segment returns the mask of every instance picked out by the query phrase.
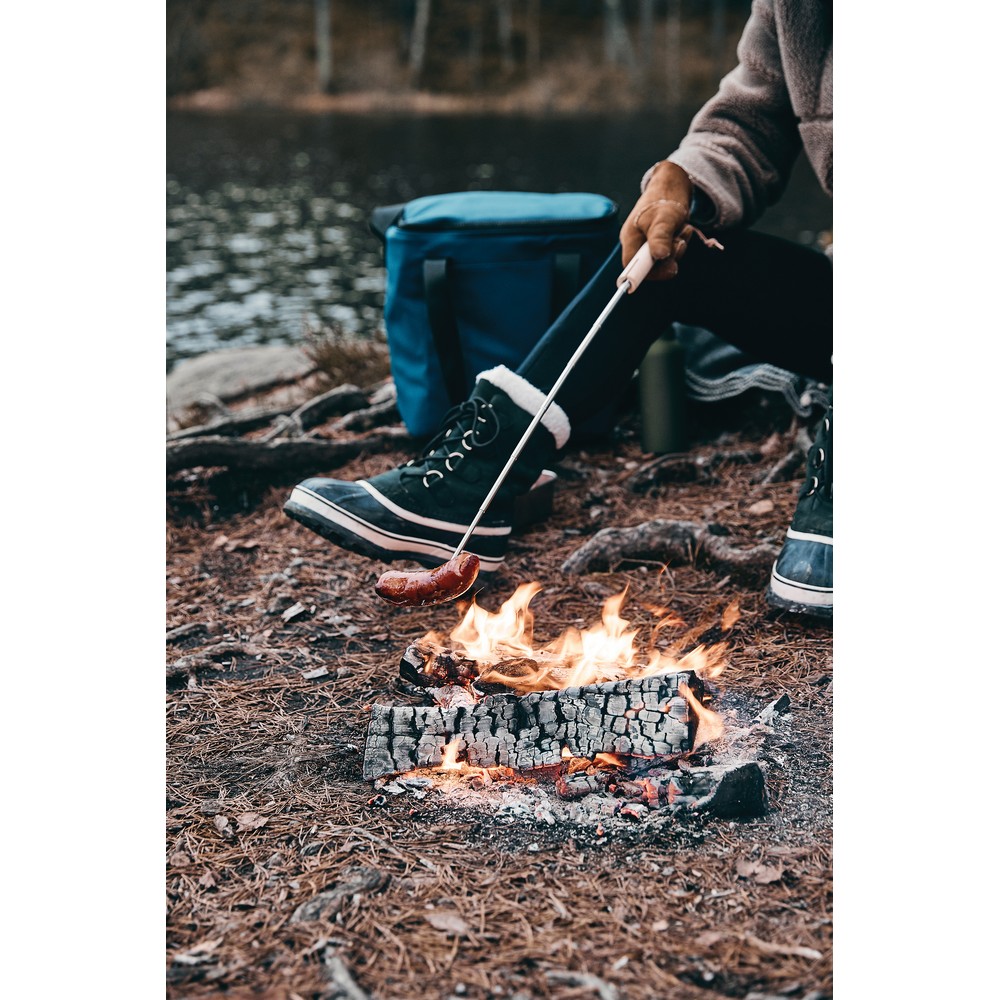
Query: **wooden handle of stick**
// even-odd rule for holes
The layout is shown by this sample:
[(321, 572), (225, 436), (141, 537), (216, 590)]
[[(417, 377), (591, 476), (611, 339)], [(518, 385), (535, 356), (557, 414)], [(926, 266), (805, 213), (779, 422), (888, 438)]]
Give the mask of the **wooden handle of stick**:
[(648, 243), (644, 243), (640, 249), (629, 262), (619, 276), (616, 283), (619, 288), (628, 281), (628, 294), (632, 294), (650, 272), (654, 264)]

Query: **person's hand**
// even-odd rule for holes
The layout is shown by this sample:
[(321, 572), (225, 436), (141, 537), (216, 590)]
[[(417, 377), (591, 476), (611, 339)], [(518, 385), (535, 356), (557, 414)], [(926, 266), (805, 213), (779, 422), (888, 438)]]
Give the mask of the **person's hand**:
[(649, 243), (652, 256), (656, 263), (646, 280), (664, 280), (674, 278), (678, 272), (678, 262), (683, 256), (694, 231), (689, 222), (692, 191), (692, 182), (683, 168), (665, 159), (655, 166), (646, 189), (628, 215), (620, 232), (623, 266), (629, 262), (645, 242)]

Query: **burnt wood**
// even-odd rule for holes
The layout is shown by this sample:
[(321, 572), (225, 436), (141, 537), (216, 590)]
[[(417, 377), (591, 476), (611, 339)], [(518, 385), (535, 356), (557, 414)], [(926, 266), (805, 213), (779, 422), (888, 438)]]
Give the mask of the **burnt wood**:
[(618, 782), (612, 787), (615, 794), (633, 802), (641, 802), (653, 809), (669, 808), (674, 811), (692, 811), (709, 812), (721, 817), (742, 817), (763, 815), (767, 809), (767, 796), (763, 769), (757, 761), (750, 761), (736, 764), (721, 764), (675, 771), (669, 775)]
[(679, 686), (683, 684), (701, 701), (705, 686), (693, 671), (681, 671), (658, 676), (551, 691), (534, 692), (521, 696), (510, 694), (489, 695), (472, 706), (373, 706), (366, 743), (363, 776), (370, 780), (387, 775), (441, 764), (444, 746), (459, 740), (459, 760), (480, 767), (504, 766), (519, 770), (556, 765), (562, 761), (564, 747), (574, 756), (591, 758), (598, 753), (670, 758), (693, 749), (697, 720)]

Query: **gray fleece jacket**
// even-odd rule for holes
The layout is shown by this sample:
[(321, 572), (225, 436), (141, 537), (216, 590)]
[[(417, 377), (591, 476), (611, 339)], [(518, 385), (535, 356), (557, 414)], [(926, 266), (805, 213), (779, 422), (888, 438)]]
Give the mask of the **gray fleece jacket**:
[(832, 0), (753, 0), (751, 13), (737, 49), (739, 65), (722, 79), (718, 93), (698, 112), (678, 149), (667, 158), (684, 168), (712, 205), (699, 221), (719, 227), (751, 224), (783, 194), (797, 153), (803, 149), (822, 187), (831, 197), (833, 188), (832, 37)]

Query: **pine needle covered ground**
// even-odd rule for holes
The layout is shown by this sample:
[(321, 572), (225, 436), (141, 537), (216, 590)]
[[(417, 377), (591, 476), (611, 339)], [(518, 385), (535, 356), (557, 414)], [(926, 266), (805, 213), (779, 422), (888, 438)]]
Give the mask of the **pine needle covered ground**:
[[(764, 818), (734, 821), (703, 817), (612, 836), (445, 805), (434, 792), (377, 799), (360, 774), (367, 710), (374, 700), (400, 701), (394, 687), (400, 653), (430, 629), (447, 630), (457, 621), (454, 607), (400, 610), (379, 602), (372, 586), (385, 567), (333, 547), (280, 513), (288, 490), (302, 475), (272, 476), (267, 486), (204, 470), (175, 477), (168, 486), (167, 645), (167, 996), (447, 998), (807, 998), (832, 996), (831, 854), (832, 826), (832, 633), (829, 625), (778, 613), (765, 605), (760, 571), (726, 575), (698, 561), (623, 566), (570, 578), (559, 571), (564, 560), (599, 528), (662, 518), (720, 522), (736, 546), (780, 541), (794, 508), (798, 480), (757, 483), (793, 447), (796, 428), (782, 403), (732, 408), (718, 427), (702, 426), (685, 475), (640, 493), (626, 486), (645, 461), (630, 416), (611, 441), (572, 450), (562, 460), (553, 516), (517, 534), (505, 568), (479, 597), (494, 610), (522, 581), (538, 580), (545, 588), (533, 603), (536, 633), (554, 636), (568, 625), (596, 621), (604, 597), (630, 587), (622, 616), (644, 623), (644, 605), (668, 606), (688, 629), (710, 630), (735, 599), (741, 617), (727, 634), (730, 665), (720, 683), (750, 714), (786, 693), (792, 704), (765, 755), (771, 809)], [(359, 457), (330, 474), (346, 479), (374, 474), (410, 456), (400, 451)]]

